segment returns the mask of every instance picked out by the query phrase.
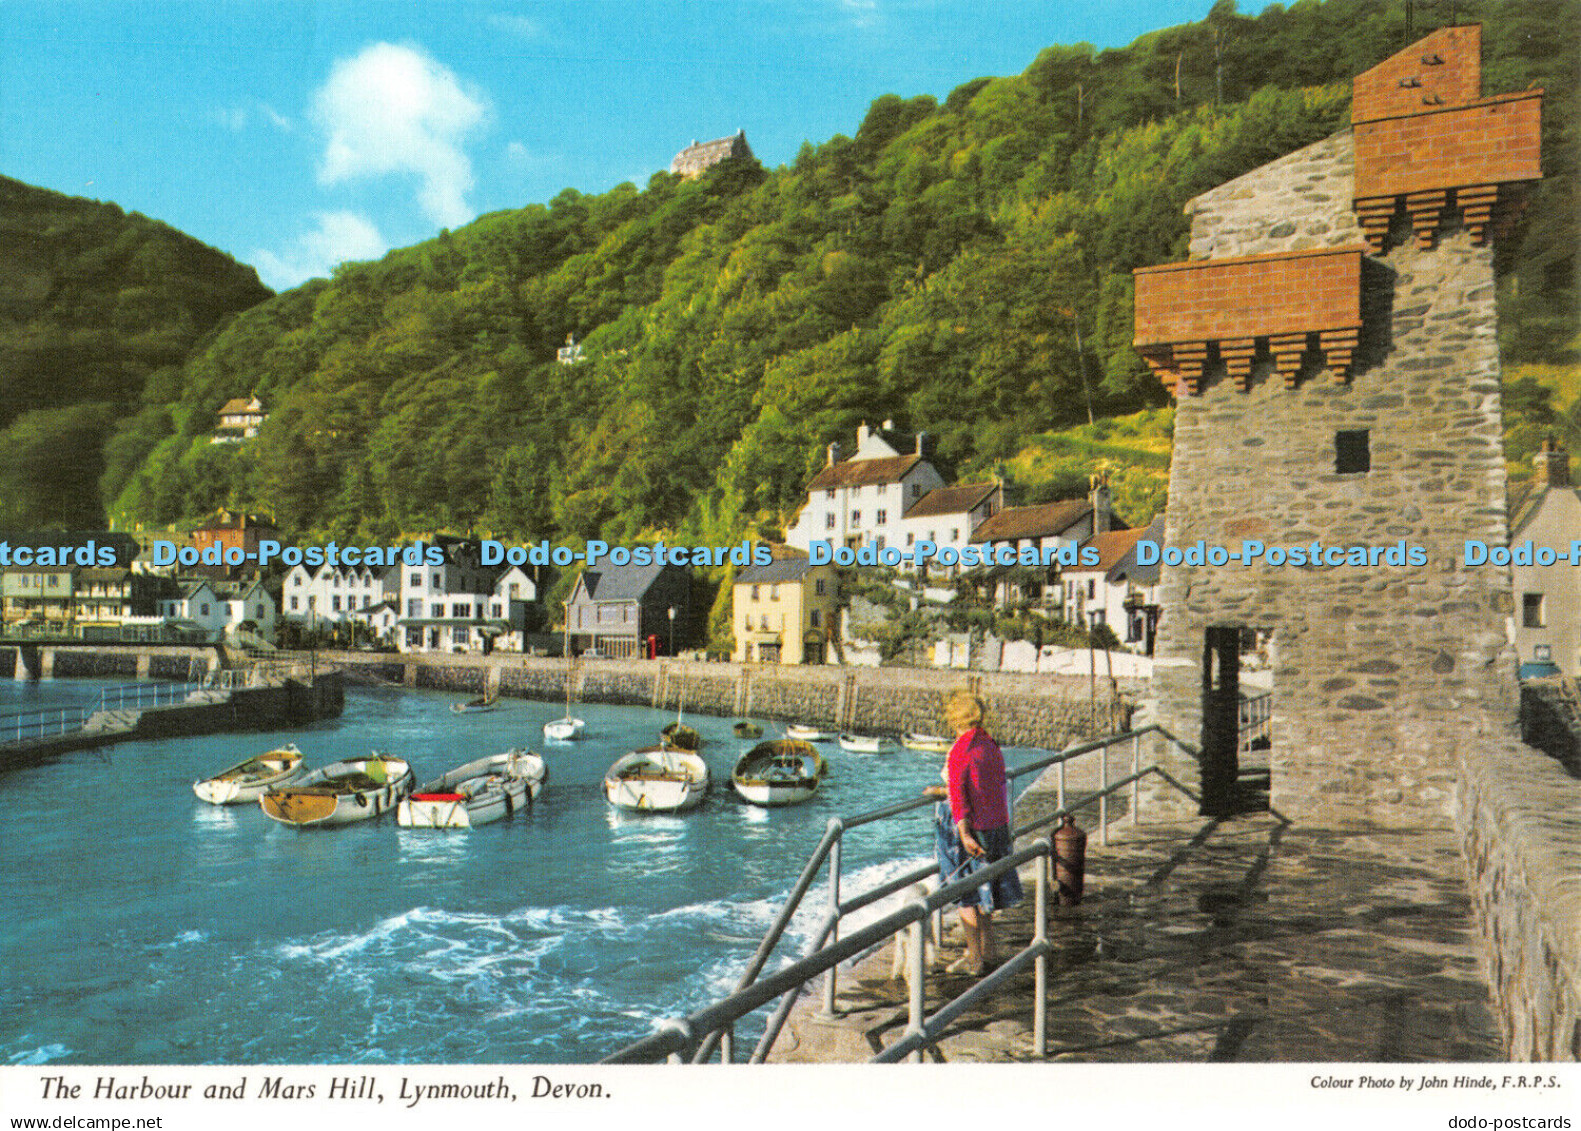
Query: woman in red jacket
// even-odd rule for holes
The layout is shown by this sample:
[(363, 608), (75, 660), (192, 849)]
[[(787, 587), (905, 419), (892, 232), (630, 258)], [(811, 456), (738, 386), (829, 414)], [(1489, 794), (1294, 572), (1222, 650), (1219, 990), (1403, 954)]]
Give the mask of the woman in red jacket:
[[(987, 867), (1012, 851), (1006, 770), (1001, 749), (984, 728), (984, 704), (977, 696), (963, 691), (952, 696), (945, 708), (946, 721), (959, 735), (948, 754), (945, 768), (946, 790), (931, 789), (929, 793), (947, 795), (948, 812), (943, 803), (936, 807), (936, 841), (942, 884), (948, 884)], [(1011, 869), (963, 894), (958, 901), (966, 946), (966, 955), (949, 969), (981, 976), (996, 963), (991, 913), (1017, 904), (1024, 896), (1017, 871)]]

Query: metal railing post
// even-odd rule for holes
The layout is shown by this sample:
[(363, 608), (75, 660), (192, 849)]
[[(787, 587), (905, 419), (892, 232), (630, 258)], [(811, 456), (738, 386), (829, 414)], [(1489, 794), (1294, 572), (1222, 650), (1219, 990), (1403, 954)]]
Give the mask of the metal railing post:
[[(909, 1031), (922, 1034), (924, 1026), (926, 965), (924, 961), (924, 928), (927, 916), (923, 916), (907, 927), (911, 945), (910, 964)], [(925, 1054), (921, 1045), (910, 1056), (912, 1063), (923, 1063)]]
[[(1048, 954), (1041, 950), (1035, 961), (1035, 981), (1033, 1031), (1034, 1054), (1039, 1060), (1047, 1058), (1047, 1014)], [(1044, 864), (1036, 867), (1035, 898), (1034, 943), (1047, 946), (1047, 903), (1049, 892), (1048, 871), (1054, 855), (1051, 849)]]
[(1099, 751), (1100, 759), (1100, 788), (1099, 805), (1100, 843), (1105, 846), (1109, 844), (1108, 835), (1108, 788), (1109, 784), (1108, 763), (1108, 752), (1109, 748), (1106, 743)]
[[(831, 847), (829, 859), (829, 909), (835, 920), (829, 939), (830, 944), (839, 940), (840, 895), (839, 891), (843, 841), (843, 831)], [(837, 978), (838, 963), (827, 969), (824, 998), (824, 1013), (829, 1016), (836, 1016)]]
[(1131, 789), (1131, 808), (1132, 826), (1139, 825), (1140, 795), (1140, 735), (1132, 735), (1131, 774), (1133, 778)]
[(1063, 760), (1058, 763), (1057, 806), (1062, 810), (1066, 807), (1066, 792), (1067, 762)]
[(734, 1026), (729, 1026), (723, 1030), (719, 1043), (721, 1064), (728, 1064), (734, 1063), (733, 1047), (734, 1043)]

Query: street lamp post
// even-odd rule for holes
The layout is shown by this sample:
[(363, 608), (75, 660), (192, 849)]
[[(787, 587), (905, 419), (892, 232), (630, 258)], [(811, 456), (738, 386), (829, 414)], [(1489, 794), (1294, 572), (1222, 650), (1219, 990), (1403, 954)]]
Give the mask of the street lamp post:
[(675, 627), (676, 609), (674, 606), (670, 606), (667, 611), (669, 623), (669, 636), (670, 654), (673, 658), (675, 654)]

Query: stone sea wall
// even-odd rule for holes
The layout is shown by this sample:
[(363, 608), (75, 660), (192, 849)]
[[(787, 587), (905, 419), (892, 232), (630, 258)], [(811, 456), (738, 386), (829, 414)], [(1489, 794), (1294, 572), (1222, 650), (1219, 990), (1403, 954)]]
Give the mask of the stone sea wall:
[(1504, 742), (1462, 756), (1454, 816), (1464, 841), (1472, 895), (1488, 960), (1493, 1002), (1512, 1060), (1581, 1060), (1581, 824), (1574, 819), (1581, 802), (1581, 784), (1551, 757), (1515, 742)]
[(1096, 697), (1087, 677), (945, 672), (918, 669), (756, 665), (665, 660), (654, 661), (580, 660), (569, 666), (564, 660), (504, 654), (489, 656), (428, 655), (395, 657), (357, 653), (319, 653), (319, 662), (339, 666), (351, 681), (432, 689), (470, 695), (491, 693), (553, 702), (563, 700), (568, 674), (576, 700), (803, 723), (829, 729), (891, 735), (911, 731), (938, 733), (945, 729), (940, 710), (946, 697), (957, 688), (970, 687), (985, 698), (994, 735), (1004, 744), (1056, 750), (1080, 738), (1126, 729), (1131, 704), (1113, 694), (1107, 680), (1098, 680)]

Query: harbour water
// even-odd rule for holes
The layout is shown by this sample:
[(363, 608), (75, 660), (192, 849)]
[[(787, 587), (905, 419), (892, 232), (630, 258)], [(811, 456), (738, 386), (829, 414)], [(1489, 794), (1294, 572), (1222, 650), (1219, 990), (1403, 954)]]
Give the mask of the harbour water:
[[(937, 781), (942, 757), (898, 748), (880, 755), (848, 754), (829, 744), (830, 775), (817, 798), (800, 806), (765, 811), (740, 802), (728, 785), (731, 766), (747, 743), (732, 736), (731, 720), (687, 716), (702, 733), (715, 784), (702, 808), (680, 816), (621, 815), (602, 797), (601, 777), (618, 755), (651, 742), (672, 713), (579, 704), (588, 731), (580, 743), (545, 743), (540, 730), (564, 705), (508, 700), (494, 712), (456, 716), (449, 708), (459, 695), (351, 688), (343, 717), (306, 730), (126, 744), (0, 775), (0, 884), (7, 908), (0, 924), (0, 1063), (570, 1063), (594, 1061), (650, 1031), (654, 1018), (682, 1014), (728, 993), (829, 821), (908, 796)], [(190, 783), (249, 755), (289, 741), (299, 744), (312, 767), (379, 749), (409, 757), (420, 781), (473, 758), (523, 744), (546, 755), (549, 781), (533, 811), (467, 833), (400, 829), (392, 819), (308, 833), (272, 823), (253, 805), (218, 809), (195, 799)], [(925, 810), (851, 833), (845, 851), (845, 889), (912, 867), (932, 851)], [(0, 714), (73, 705), (98, 695), (98, 682), (0, 684)], [(799, 954), (823, 902), (815, 891), (782, 953)]]

